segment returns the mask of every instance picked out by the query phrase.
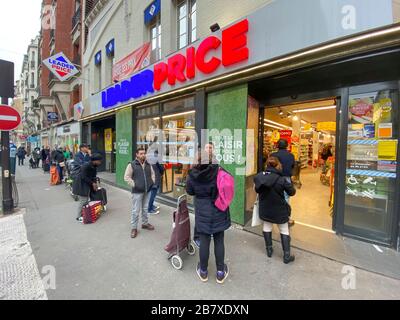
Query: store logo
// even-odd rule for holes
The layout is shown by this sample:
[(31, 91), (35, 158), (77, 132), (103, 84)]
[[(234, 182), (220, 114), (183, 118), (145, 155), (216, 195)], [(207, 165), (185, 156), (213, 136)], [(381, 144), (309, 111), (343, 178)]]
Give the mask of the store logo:
[[(249, 60), (249, 50), (247, 46), (247, 33), (249, 29), (249, 21), (246, 19), (222, 31), (222, 38), (211, 36), (202, 41), (198, 48), (192, 47), (187, 48), (185, 55), (178, 53), (169, 58), (167, 62), (161, 62), (155, 65), (153, 70), (145, 70), (127, 80), (107, 89), (102, 92), (102, 107), (105, 109), (111, 108), (121, 103), (140, 98), (148, 94), (152, 94), (156, 91), (160, 91), (165, 83), (172, 87), (178, 82), (182, 83), (195, 78), (198, 72), (208, 75), (213, 73), (222, 66), (227, 67)], [(216, 54), (217, 50), (221, 52), (220, 56)]]
[(120, 103), (126, 102), (132, 99), (137, 99), (150, 93), (154, 93), (153, 85), (154, 75), (153, 71), (149, 70), (145, 70), (138, 74), (131, 77), (130, 80), (126, 80), (102, 92), (102, 107), (105, 109), (110, 108)]
[(46, 66), (60, 81), (64, 81), (75, 75), (79, 72), (77, 69), (62, 52), (50, 57), (43, 61), (43, 62)]
[[(197, 70), (205, 74), (210, 74), (216, 71), (221, 65), (227, 67), (249, 59), (249, 50), (247, 46), (247, 33), (249, 29), (248, 20), (246, 19), (222, 31), (222, 41), (215, 36), (211, 36), (202, 41), (197, 50), (193, 47), (189, 47), (186, 51), (186, 56), (180, 53), (169, 58), (167, 63), (163, 62), (156, 64), (154, 68), (154, 87), (157, 91), (161, 90), (161, 86), (167, 81), (170, 86), (174, 86), (177, 81), (183, 83), (188, 80), (195, 78)], [(222, 47), (222, 56), (218, 57), (210, 53), (216, 50)], [(212, 57), (208, 58), (209, 54)]]

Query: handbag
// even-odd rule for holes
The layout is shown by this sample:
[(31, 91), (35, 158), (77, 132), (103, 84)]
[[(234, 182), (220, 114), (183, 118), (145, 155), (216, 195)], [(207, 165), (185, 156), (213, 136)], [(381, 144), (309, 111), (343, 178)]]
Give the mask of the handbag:
[(254, 227), (261, 225), (263, 221), (260, 219), (259, 214), (259, 197), (257, 194), (257, 198), (253, 208), (253, 212), (251, 226)]

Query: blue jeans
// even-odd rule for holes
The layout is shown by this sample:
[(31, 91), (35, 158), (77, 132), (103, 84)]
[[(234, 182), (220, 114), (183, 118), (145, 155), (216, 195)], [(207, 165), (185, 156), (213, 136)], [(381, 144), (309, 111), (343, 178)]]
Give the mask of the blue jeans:
[(151, 211), (155, 209), (154, 204), (155, 199), (158, 193), (159, 187), (160, 186), (153, 186), (150, 191), (150, 197), (149, 199), (148, 210)]
[(61, 183), (63, 180), (63, 168), (59, 166), (61, 165), (57, 164), (57, 170), (59, 174), (59, 179)]

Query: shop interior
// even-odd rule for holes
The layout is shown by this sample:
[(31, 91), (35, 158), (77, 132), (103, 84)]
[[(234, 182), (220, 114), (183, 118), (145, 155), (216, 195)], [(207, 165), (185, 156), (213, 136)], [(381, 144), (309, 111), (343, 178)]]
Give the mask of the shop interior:
[(102, 155), (104, 160), (98, 170), (99, 172), (104, 171), (110, 173), (115, 173), (116, 167), (116, 151), (115, 145), (116, 139), (115, 120), (115, 116), (92, 122), (91, 129), (91, 135), (90, 144), (92, 153), (98, 153)]
[[(150, 145), (160, 140), (163, 148), (162, 158), (158, 159), (164, 166), (165, 170), (162, 179), (161, 193), (170, 198), (176, 199), (180, 196), (186, 193), (185, 189), (187, 176), (195, 154), (195, 144), (196, 140), (195, 125), (195, 110), (185, 111), (194, 107), (194, 97), (185, 98), (167, 102), (162, 105), (162, 114), (160, 115), (158, 106), (148, 107), (138, 111), (138, 116), (154, 114), (158, 116), (148, 117), (138, 120), (138, 130), (137, 147), (142, 146), (147, 150)], [(194, 200), (188, 197), (189, 204)]]
[(334, 177), (336, 142), (336, 117), (337, 101), (333, 98), (322, 100), (270, 107), (266, 106), (264, 111), (263, 136), (263, 162), (277, 149), (277, 143), (279, 139), (286, 139), (289, 144), (288, 150), (294, 155), (296, 162), (292, 178), (297, 188), (297, 194), (289, 200), (292, 207), (292, 218), (298, 224), (315, 227), (326, 230), (332, 230), (332, 222), (334, 199)]

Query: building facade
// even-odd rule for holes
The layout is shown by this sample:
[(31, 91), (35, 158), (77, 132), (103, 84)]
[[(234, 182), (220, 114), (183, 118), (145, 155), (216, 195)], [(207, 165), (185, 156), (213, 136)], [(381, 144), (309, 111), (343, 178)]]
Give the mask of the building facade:
[(80, 126), (74, 120), (74, 105), (81, 100), (81, 90), (82, 84), (79, 78), (80, 74), (63, 82), (59, 81), (44, 65), (42, 61), (60, 52), (64, 53), (69, 60), (80, 68), (81, 54), (81, 12), (80, 1), (65, 1), (43, 0), (42, 5), (41, 17), (43, 22), (42, 25), (40, 41), (40, 58), (41, 62), (39, 67), (40, 91), (38, 99), (38, 103), (40, 110), (41, 128), (40, 133), (41, 137), (40, 141), (42, 145), (69, 147), (72, 152), (78, 149), (80, 134), (75, 129), (71, 131), (71, 126), (76, 127)]
[[(116, 173), (115, 183), (124, 188), (123, 173), (127, 163), (133, 159), (136, 148), (142, 146), (149, 150), (154, 144), (160, 146), (166, 171), (163, 177), (160, 199), (175, 204), (177, 198), (185, 192), (185, 180), (198, 146), (209, 140), (214, 141), (221, 164), (235, 176), (236, 192), (231, 210), (232, 220), (241, 225), (248, 227), (255, 198), (252, 182), (255, 174), (264, 168), (264, 159), (275, 150), (276, 137), (286, 137), (298, 162), (297, 179), (303, 189), (292, 202), (296, 220), (307, 228), (348, 236), (399, 249), (399, 203), (395, 196), (400, 188), (398, 159), (399, 117), (399, 26), (398, 1), (365, 2), (305, 0), (300, 5), (288, 0), (270, 1), (136, 1), (100, 0), (85, 2), (83, 7), (85, 36), (83, 48), (83, 78), (89, 80), (83, 91), (80, 119), (82, 126), (82, 140), (92, 145), (92, 149), (106, 155), (104, 170)], [(334, 151), (329, 161), (322, 161), (323, 150), (329, 144)], [(316, 193), (325, 195), (320, 202), (306, 197)], [(325, 212), (300, 216), (301, 211)]]

